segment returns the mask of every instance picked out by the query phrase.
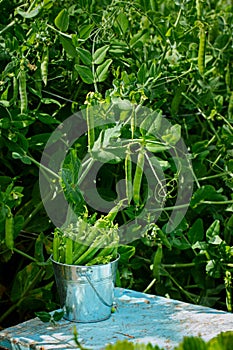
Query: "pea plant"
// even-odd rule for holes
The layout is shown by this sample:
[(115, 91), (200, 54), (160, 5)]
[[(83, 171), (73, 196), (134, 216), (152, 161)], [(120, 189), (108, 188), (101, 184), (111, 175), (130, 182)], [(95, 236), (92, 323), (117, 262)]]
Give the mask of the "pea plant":
[[(2, 0), (1, 7), (6, 15), (0, 19), (0, 153), (1, 157), (0, 178), (0, 304), (1, 308), (0, 323), (3, 327), (27, 319), (42, 310), (51, 311), (58, 306), (51, 265), (48, 259), (52, 251), (52, 233), (54, 228), (43, 206), (38, 183), (40, 160), (47, 141), (55, 128), (76, 112), (85, 111), (88, 130), (71, 149), (64, 164), (63, 174), (64, 194), (78, 214), (83, 206), (83, 199), (77, 186), (77, 170), (74, 165), (82, 161), (89, 150), (93, 162), (102, 160), (106, 162), (98, 173), (97, 189), (106, 201), (113, 201), (118, 197), (117, 184), (124, 178), (123, 196), (125, 205), (115, 218), (119, 226), (139, 217), (152, 193), (145, 175), (145, 169), (161, 169), (165, 180), (157, 186), (162, 197), (163, 211), (152, 220), (147, 212), (145, 228), (131, 244), (136, 252), (129, 262), (119, 265), (117, 285), (232, 311), (232, 274), (233, 268), (232, 247), (233, 217), (232, 176), (233, 170), (232, 151), (233, 119), (232, 54), (233, 6), (230, 0), (207, 0), (146, 1), (96, 0), (67, 1), (39, 0), (22, 2)], [(182, 139), (187, 147), (194, 185), (192, 197), (185, 216), (171, 232), (167, 230), (170, 215), (176, 208), (176, 196), (179, 190), (180, 179), (175, 158), (170, 152)], [(129, 111), (119, 110), (120, 123), (98, 124), (97, 116), (91, 113), (93, 105), (130, 105)], [(158, 136), (156, 121), (168, 119), (170, 128)], [(148, 117), (135, 110), (137, 106), (151, 110)], [(83, 188), (88, 184), (88, 177), (84, 177)], [(149, 173), (155, 182), (156, 173)]]

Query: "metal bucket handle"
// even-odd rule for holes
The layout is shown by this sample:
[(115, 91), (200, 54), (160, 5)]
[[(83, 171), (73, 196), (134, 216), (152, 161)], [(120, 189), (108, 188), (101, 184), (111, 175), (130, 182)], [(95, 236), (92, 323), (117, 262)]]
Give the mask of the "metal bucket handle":
[(82, 269), (83, 273), (82, 271), (81, 275), (85, 276), (88, 282), (98, 297), (101, 302), (106, 306), (108, 307), (112, 307), (113, 305), (114, 304), (110, 304), (105, 301), (99, 293), (91, 281), (87, 273), (88, 271), (91, 272), (92, 272), (92, 270), (87, 268), (85, 273), (84, 269)]

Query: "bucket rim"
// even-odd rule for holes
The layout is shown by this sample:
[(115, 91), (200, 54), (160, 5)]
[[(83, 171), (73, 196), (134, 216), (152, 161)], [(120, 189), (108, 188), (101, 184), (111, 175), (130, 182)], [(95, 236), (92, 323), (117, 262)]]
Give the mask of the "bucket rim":
[(87, 268), (98, 267), (110, 265), (118, 261), (119, 261), (120, 257), (120, 255), (121, 254), (117, 253), (117, 258), (115, 260), (108, 262), (110, 263), (102, 264), (85, 265), (68, 264), (59, 262), (53, 259), (53, 255), (51, 254), (49, 258), (52, 262), (52, 263), (63, 266), (72, 267)]

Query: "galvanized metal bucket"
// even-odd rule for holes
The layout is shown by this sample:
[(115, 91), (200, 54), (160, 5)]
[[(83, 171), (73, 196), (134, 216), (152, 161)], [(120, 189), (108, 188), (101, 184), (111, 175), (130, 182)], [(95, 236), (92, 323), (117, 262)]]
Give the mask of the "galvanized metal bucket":
[(115, 279), (119, 257), (114, 261), (107, 264), (87, 266), (69, 265), (56, 262), (51, 258), (61, 305), (64, 311), (64, 318), (70, 321), (79, 322), (97, 322), (110, 318), (113, 303)]

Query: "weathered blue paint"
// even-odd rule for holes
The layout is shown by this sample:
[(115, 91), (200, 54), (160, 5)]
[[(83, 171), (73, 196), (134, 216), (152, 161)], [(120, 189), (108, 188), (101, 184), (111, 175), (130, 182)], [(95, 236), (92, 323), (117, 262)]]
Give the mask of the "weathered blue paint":
[(116, 312), (107, 320), (95, 323), (74, 323), (66, 320), (62, 320), (55, 326), (41, 322), (38, 318), (33, 319), (13, 327), (8, 328), (0, 332), (0, 346), (14, 350), (16, 349), (21, 350), (31, 349), (42, 350), (57, 349), (61, 350), (76, 349), (73, 339), (73, 328), (75, 324), (78, 331), (80, 342), (86, 347), (90, 349), (101, 350), (109, 343), (114, 343), (118, 340), (126, 339), (135, 342), (158, 344), (166, 349), (171, 349), (181, 341), (184, 336), (191, 335), (195, 336), (200, 335), (203, 339), (208, 340), (223, 331), (233, 330), (233, 314), (205, 307), (198, 306), (156, 296), (119, 288), (115, 288), (115, 300), (117, 307)]

